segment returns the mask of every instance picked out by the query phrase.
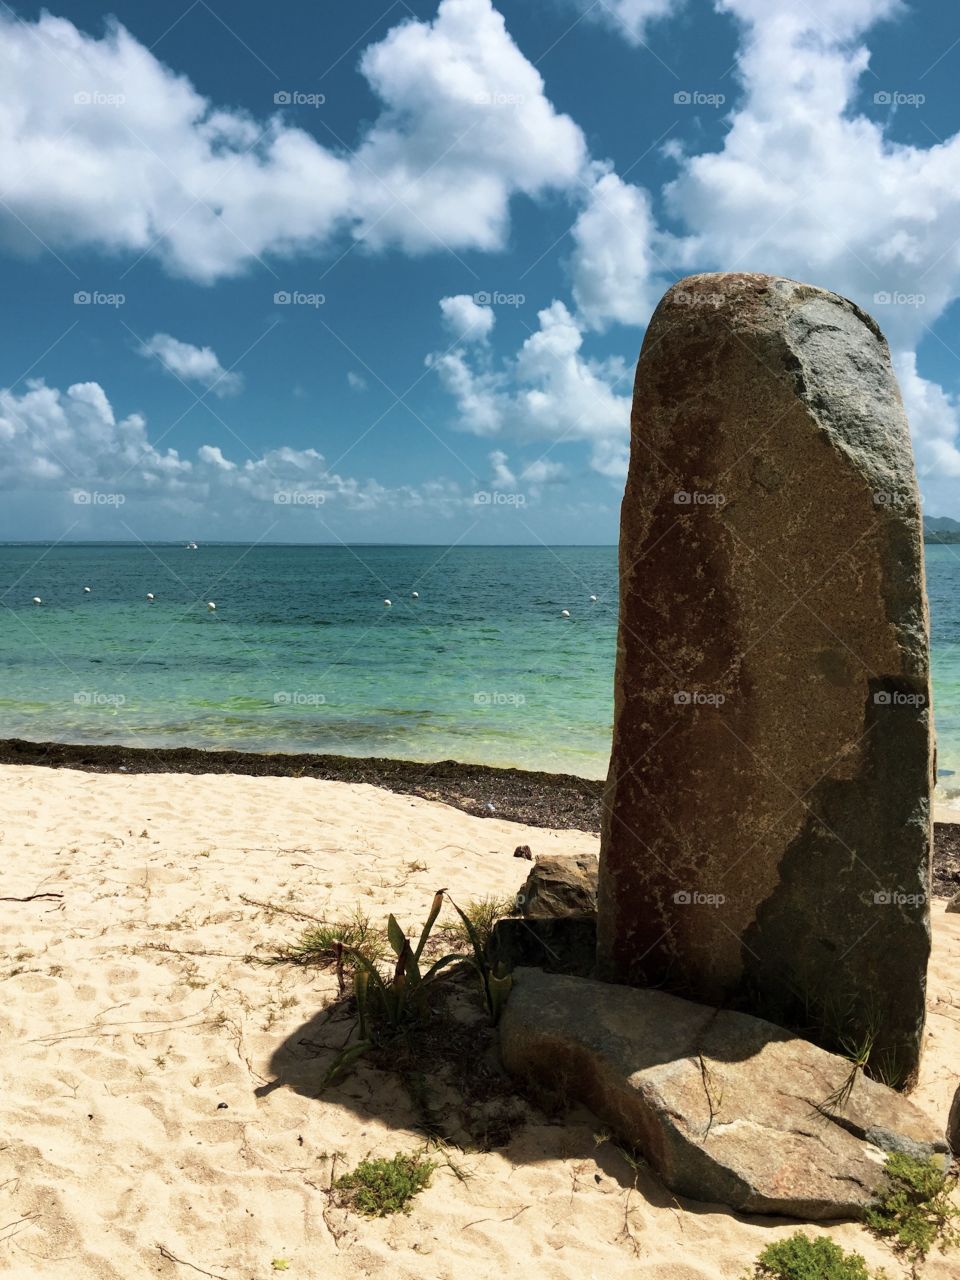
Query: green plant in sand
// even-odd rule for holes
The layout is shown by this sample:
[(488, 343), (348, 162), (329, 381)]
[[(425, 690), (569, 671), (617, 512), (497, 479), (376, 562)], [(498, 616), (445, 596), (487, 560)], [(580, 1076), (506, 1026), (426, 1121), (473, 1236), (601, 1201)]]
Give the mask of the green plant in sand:
[(509, 977), (495, 974), (490, 967), (476, 926), (460, 908), (453, 904), (473, 949), (472, 955), (456, 952), (444, 955), (423, 970), (421, 961), (444, 902), (445, 889), (435, 893), (427, 919), (415, 948), (392, 913), (387, 920), (387, 940), (396, 958), (392, 973), (384, 973), (378, 963), (356, 947), (341, 941), (337, 962), (340, 967), (345, 956), (354, 961), (353, 994), (356, 1001), (358, 1040), (342, 1049), (324, 1078), (324, 1086), (334, 1082), (363, 1055), (414, 1029), (423, 1022), (429, 997), (442, 971), (456, 963), (467, 963), (477, 972), (486, 1006), (492, 1020), (497, 1020), (513, 980)]
[(479, 899), (471, 899), (462, 910), (456, 908), (462, 918), (455, 923), (445, 927), (443, 931), (454, 945), (474, 947), (474, 934), (485, 950), (495, 925), (499, 919), (516, 914), (516, 896), (504, 897), (487, 896)]
[(493, 1023), (497, 1023), (512, 986), (512, 976), (494, 971), (487, 958), (486, 945), (495, 922), (504, 913), (497, 911), (496, 899), (486, 899), (469, 904), (467, 911), (462, 910), (456, 903), (452, 903), (460, 918), (462, 930), (473, 949), (473, 954), (470, 962), (477, 973), (488, 1012)]
[(342, 1175), (334, 1184), (337, 1190), (343, 1193), (346, 1203), (360, 1213), (369, 1216), (384, 1216), (398, 1212), (409, 1212), (410, 1200), (428, 1185), (436, 1164), (424, 1158), (422, 1154), (398, 1153), (390, 1159), (364, 1160), (352, 1172)]
[(753, 1265), (753, 1271), (742, 1280), (885, 1280), (883, 1271), (873, 1274), (868, 1270), (864, 1258), (856, 1253), (848, 1253), (826, 1237), (813, 1239), (798, 1231), (788, 1238), (769, 1245), (761, 1253)]
[(888, 1156), (885, 1165), (886, 1185), (875, 1203), (867, 1210), (866, 1223), (874, 1233), (890, 1242), (895, 1251), (915, 1271), (935, 1245), (943, 1252), (960, 1244), (960, 1209), (949, 1200), (958, 1180), (956, 1169), (947, 1172), (935, 1163), (896, 1152)]
[(351, 953), (361, 955), (373, 963), (383, 958), (386, 950), (386, 942), (382, 931), (373, 927), (369, 919), (358, 907), (351, 919), (334, 923), (318, 922), (305, 929), (295, 943), (274, 953), (269, 962), (274, 964), (287, 963), (324, 966), (337, 963), (339, 943)]

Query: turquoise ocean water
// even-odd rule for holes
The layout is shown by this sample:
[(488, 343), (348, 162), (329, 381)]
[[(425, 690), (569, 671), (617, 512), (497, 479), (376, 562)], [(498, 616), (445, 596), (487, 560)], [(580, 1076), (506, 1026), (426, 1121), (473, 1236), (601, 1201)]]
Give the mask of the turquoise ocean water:
[[(616, 623), (616, 549), (611, 547), (505, 548), (239, 546), (101, 545), (0, 545), (0, 736), (40, 740), (319, 752), (465, 761), (603, 776), (608, 762)], [(927, 546), (927, 569), (933, 628), (934, 689), (942, 789), (960, 804), (960, 546)]]

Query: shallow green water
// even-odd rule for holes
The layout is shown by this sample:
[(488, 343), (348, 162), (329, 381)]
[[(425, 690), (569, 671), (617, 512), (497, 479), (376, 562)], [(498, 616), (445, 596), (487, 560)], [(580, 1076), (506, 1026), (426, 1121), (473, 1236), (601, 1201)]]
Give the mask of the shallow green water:
[[(0, 736), (67, 741), (342, 753), (489, 763), (603, 776), (608, 758), (616, 623), (616, 548), (513, 548), (204, 546), (193, 552), (181, 546), (0, 545)], [(960, 546), (927, 546), (927, 570), (933, 629), (933, 667), (941, 790), (960, 805)]]

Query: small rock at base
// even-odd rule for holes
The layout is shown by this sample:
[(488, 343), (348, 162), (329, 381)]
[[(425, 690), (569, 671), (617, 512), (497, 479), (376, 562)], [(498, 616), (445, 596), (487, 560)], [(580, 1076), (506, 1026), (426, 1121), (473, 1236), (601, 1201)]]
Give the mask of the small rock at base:
[(528, 845), (520, 845), (515, 848), (513, 855), (513, 857), (529, 860), (533, 859), (532, 851)]
[(551, 917), (573, 915), (591, 915), (597, 912), (598, 860), (592, 855), (552, 855), (536, 860), (518, 897), (523, 917)]

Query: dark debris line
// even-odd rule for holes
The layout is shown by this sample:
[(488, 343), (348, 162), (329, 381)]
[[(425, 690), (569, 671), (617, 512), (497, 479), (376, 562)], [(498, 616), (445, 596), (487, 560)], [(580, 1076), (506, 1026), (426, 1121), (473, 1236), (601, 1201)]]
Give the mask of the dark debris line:
[[(599, 832), (603, 782), (569, 775), (465, 764), (453, 761), (422, 763), (383, 758), (356, 758), (334, 755), (212, 751), (189, 748), (137, 748), (114, 745), (59, 744), (10, 739), (0, 740), (0, 763), (79, 769), (93, 772), (226, 774), (253, 776), (290, 776), (366, 784), (442, 802), (479, 817), (494, 817), (536, 827)], [(960, 824), (935, 824), (933, 892), (937, 896), (951, 896), (960, 890)]]

